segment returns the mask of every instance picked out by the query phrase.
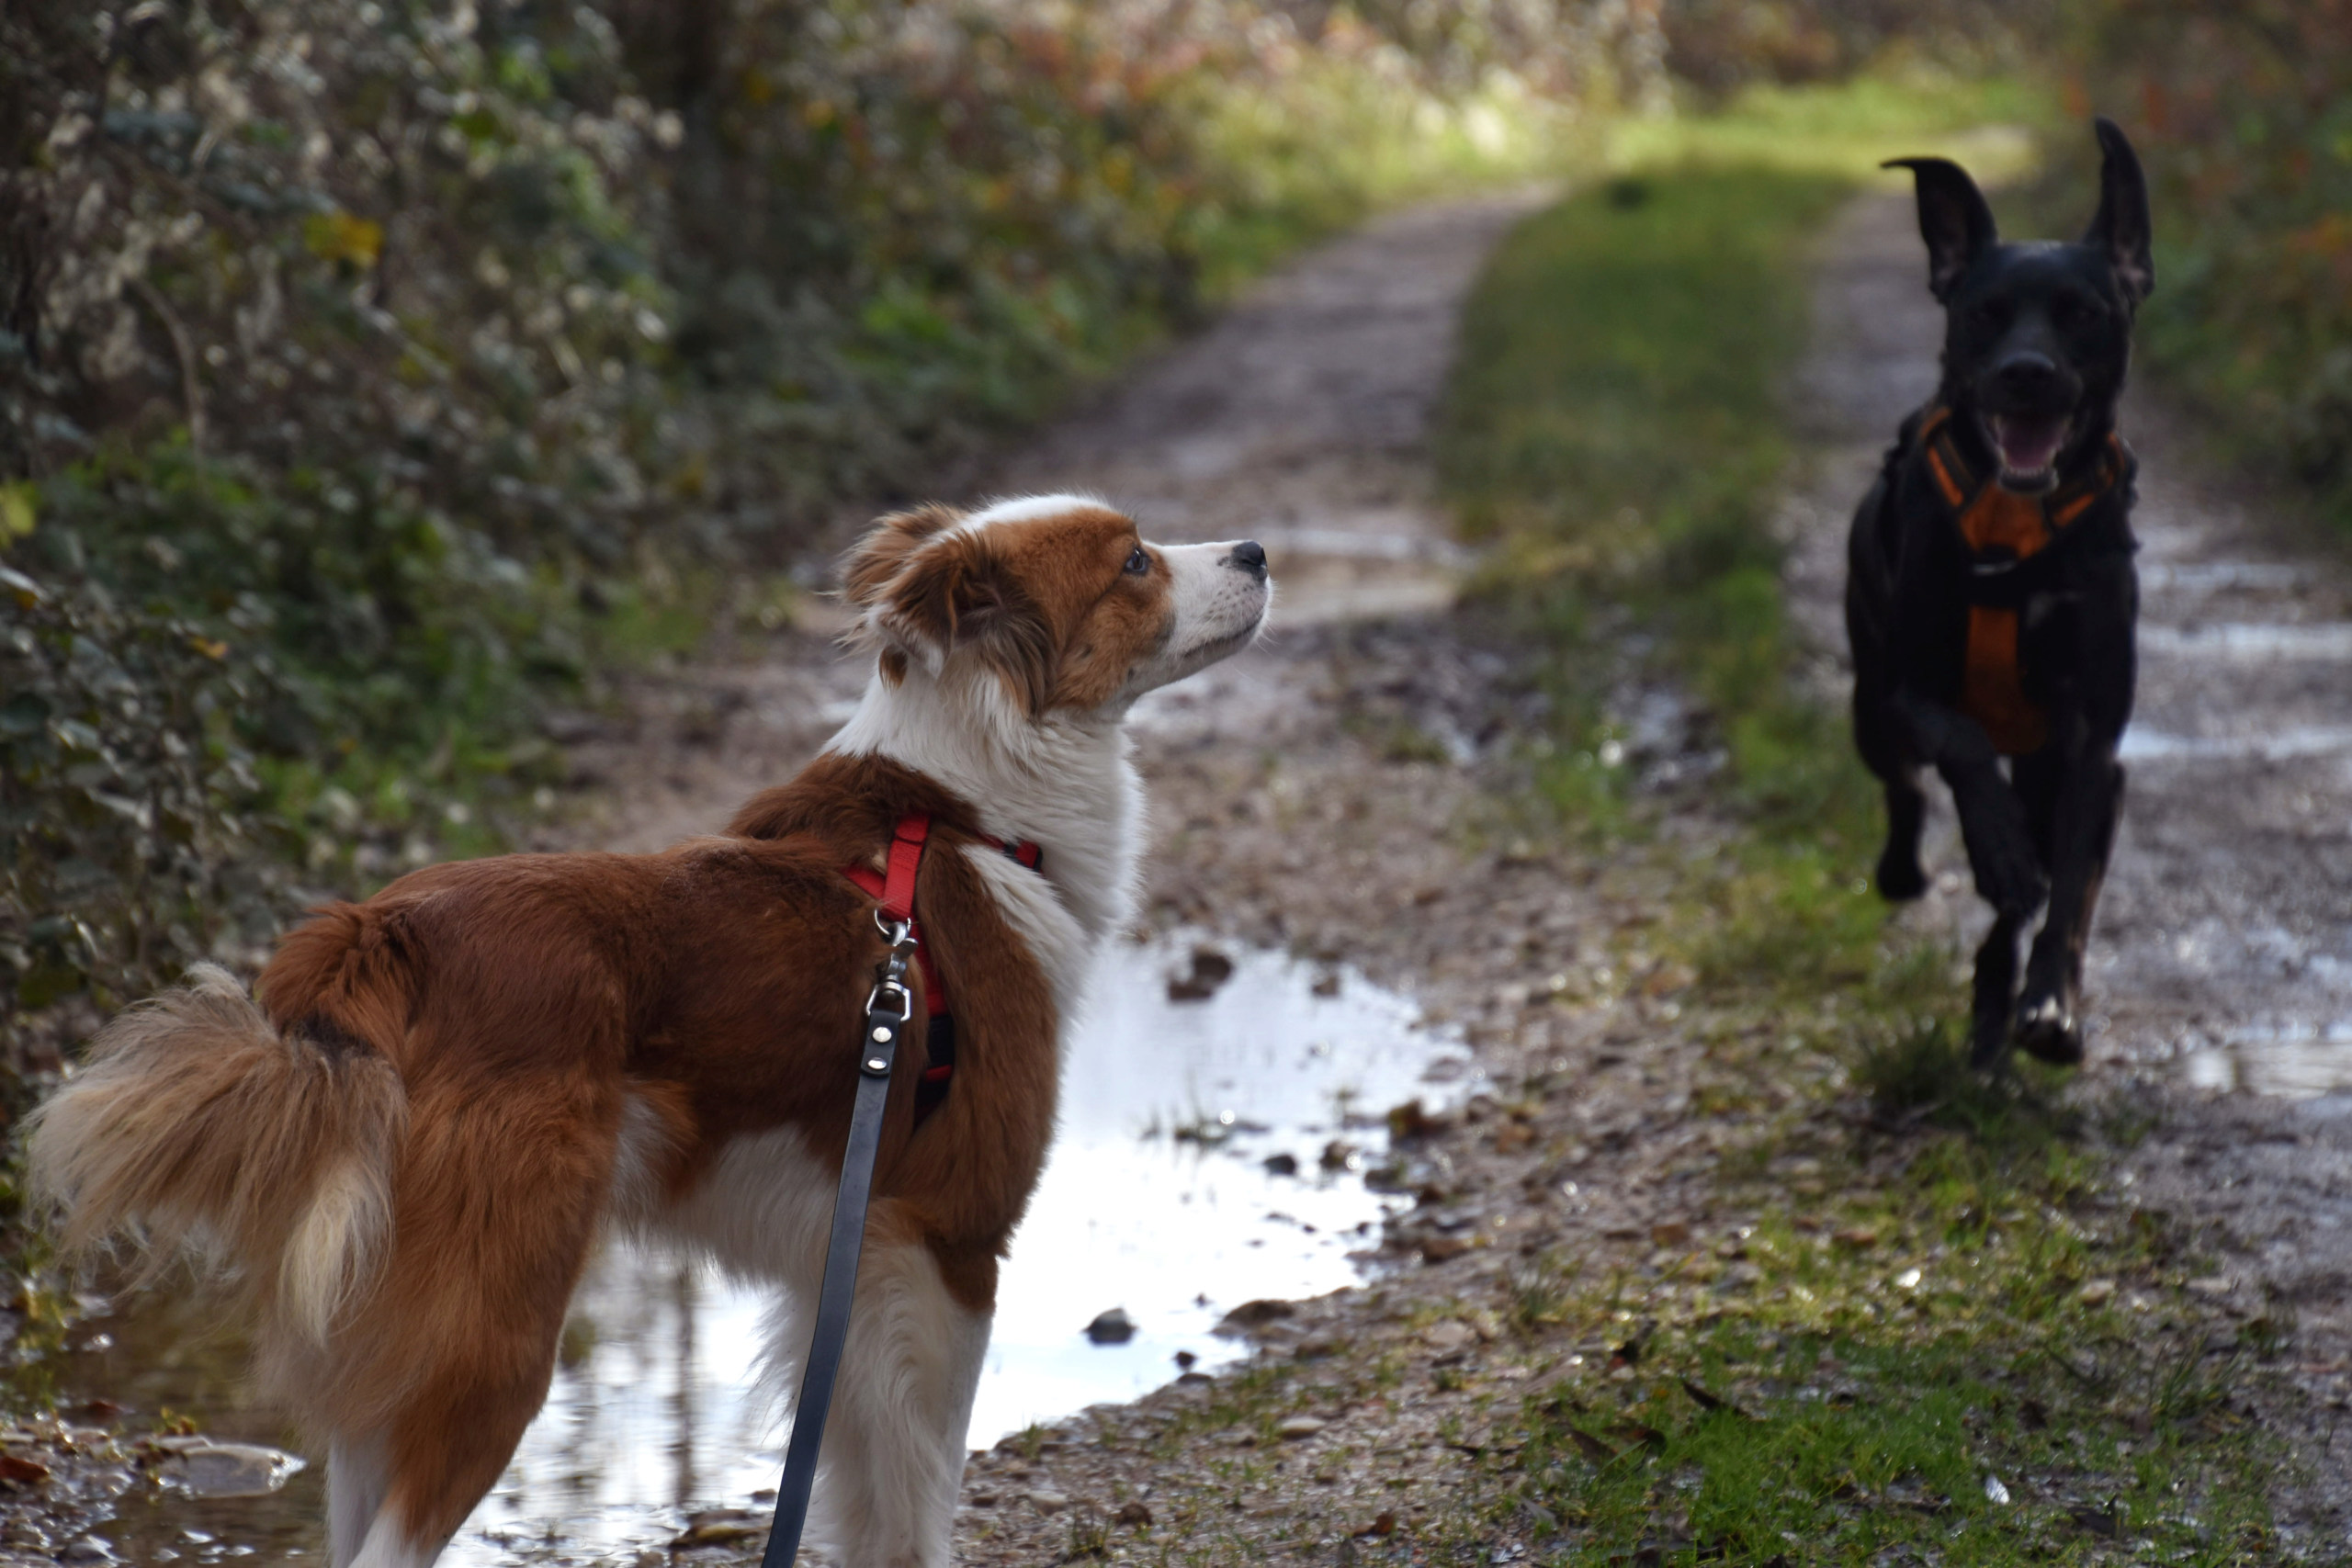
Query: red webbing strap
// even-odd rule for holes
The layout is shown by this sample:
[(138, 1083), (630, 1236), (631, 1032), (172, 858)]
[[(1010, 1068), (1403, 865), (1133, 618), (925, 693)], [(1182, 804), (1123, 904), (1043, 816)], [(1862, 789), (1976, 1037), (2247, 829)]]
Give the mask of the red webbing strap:
[(935, 1018), (947, 1012), (945, 994), (925, 948), (921, 942), (921, 926), (913, 918), (916, 882), (927, 843), (932, 820), (927, 813), (910, 812), (899, 821), (888, 854), (885, 873), (878, 874), (863, 864), (845, 867), (844, 874), (878, 901), (884, 919), (906, 920), (918, 942), (912, 956), (923, 983), (927, 1014)]
[[(928, 813), (910, 812), (898, 822), (882, 874), (862, 864), (843, 867), (844, 874), (877, 901), (884, 919), (905, 920), (917, 942), (912, 956), (924, 992), (927, 1032), (928, 1063), (917, 1085), (915, 1118), (918, 1126), (944, 1100), (955, 1071), (955, 1031), (945, 988), (933, 963), (913, 912), (916, 885), (932, 823)], [(1035, 869), (1041, 863), (1042, 848), (1030, 840), (1010, 846), (993, 839), (981, 840), (1027, 869)]]

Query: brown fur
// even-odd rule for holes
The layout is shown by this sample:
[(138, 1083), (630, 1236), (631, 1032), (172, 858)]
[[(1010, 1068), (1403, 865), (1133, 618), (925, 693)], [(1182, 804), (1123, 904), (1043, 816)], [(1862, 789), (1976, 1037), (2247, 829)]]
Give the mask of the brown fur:
[[(853, 1042), (881, 946), (869, 899), (841, 869), (874, 858), (905, 812), (928, 811), (935, 823), (918, 892), (926, 942), (956, 1006), (960, 1043), (954, 1093), (915, 1136), (911, 1096), (923, 1053), (910, 1052), (893, 1086), (876, 1182), (877, 1222), (921, 1239), (966, 1307), (991, 1304), (998, 1264), (1042, 1168), (1055, 1115), (1057, 1016), (1049, 983), (963, 852), (979, 836), (972, 804), (888, 760), (829, 754), (745, 805), (727, 831), (648, 855), (519, 855), (429, 867), (359, 904), (332, 904), (286, 938), (261, 979), (259, 1010), (220, 970), (112, 1021), (91, 1046), (88, 1066), (44, 1110), (32, 1146), (35, 1179), (65, 1211), (69, 1243), (142, 1225), (158, 1247), (214, 1238), (256, 1287), (268, 1378), (320, 1434), (383, 1434), (393, 1507), (418, 1541), (446, 1537), (494, 1481), (545, 1396), (568, 1303), (607, 1210), (628, 1101), (649, 1106), (662, 1130), (650, 1178), (672, 1199), (692, 1194), (730, 1140), (789, 1127), (824, 1165), (839, 1165), (856, 1083)], [(848, 596), (944, 649), (976, 645), (1028, 705), (1104, 700), (1166, 627), (1165, 587), (1122, 570), (1137, 544), (1131, 521), (1095, 508), (922, 549), (956, 514), (931, 508), (886, 519), (847, 564)], [(341, 1161), (373, 1181), (381, 1200), (345, 1226), (333, 1310), (304, 1314), (275, 1281), (301, 1248), (302, 1215)]]

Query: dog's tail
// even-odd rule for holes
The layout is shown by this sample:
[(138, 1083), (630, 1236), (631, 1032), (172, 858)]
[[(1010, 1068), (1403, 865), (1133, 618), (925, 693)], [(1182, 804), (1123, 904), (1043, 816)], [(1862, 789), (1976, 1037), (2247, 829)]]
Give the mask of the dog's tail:
[(230, 973), (207, 963), (190, 968), (187, 985), (116, 1015), (90, 1043), (84, 1066), (34, 1113), (28, 1154), (30, 1191), (59, 1213), (61, 1238), (70, 1252), (123, 1236), (143, 1255), (148, 1280), (183, 1255), (253, 1292), (266, 1323), (323, 1345), (342, 1312), (368, 1289), (390, 1231), (392, 1173), (406, 1120), (406, 1095), (395, 1066), (376, 1047), (328, 1027), (278, 1031)]

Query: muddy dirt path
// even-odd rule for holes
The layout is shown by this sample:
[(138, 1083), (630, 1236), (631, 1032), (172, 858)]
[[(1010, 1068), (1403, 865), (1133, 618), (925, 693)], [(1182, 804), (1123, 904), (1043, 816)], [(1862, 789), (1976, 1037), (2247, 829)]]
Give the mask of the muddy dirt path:
[[(2233, 1302), (2301, 1325), (2294, 1352), (2320, 1404), (2344, 1408), (2352, 1330), (2352, 577), (2340, 548), (2200, 459), (2195, 425), (2143, 388), (2128, 399), (2121, 427), (2140, 457), (2140, 671), (2136, 713), (2123, 745), (2130, 795), (2086, 966), (2091, 1064), (2085, 1082), (2130, 1077), (2161, 1119), (2131, 1162), (2143, 1202), (2211, 1226)], [(1838, 611), (1847, 521), (1903, 411), (1933, 390), (1941, 317), (1928, 294), (1910, 198), (1888, 194), (1856, 202), (1823, 241), (1815, 299), (1816, 342), (1795, 399), (1814, 460), (1790, 502), (1792, 599), (1824, 658), (1824, 681), (1843, 696), (1845, 639)], [(1947, 806), (1939, 802), (1933, 895), (1905, 920), (1976, 940), (1985, 919), (1968, 889)]]

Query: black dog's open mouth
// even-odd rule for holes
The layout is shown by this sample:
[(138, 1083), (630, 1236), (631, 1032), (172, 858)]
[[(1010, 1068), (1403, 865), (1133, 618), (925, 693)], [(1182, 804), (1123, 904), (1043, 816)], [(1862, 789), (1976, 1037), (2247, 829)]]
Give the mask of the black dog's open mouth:
[(2008, 490), (2031, 493), (2046, 491), (2056, 483), (2055, 462), (2071, 429), (2071, 419), (2064, 415), (2041, 415), (1993, 414), (1985, 421), (2001, 465), (2000, 483)]

